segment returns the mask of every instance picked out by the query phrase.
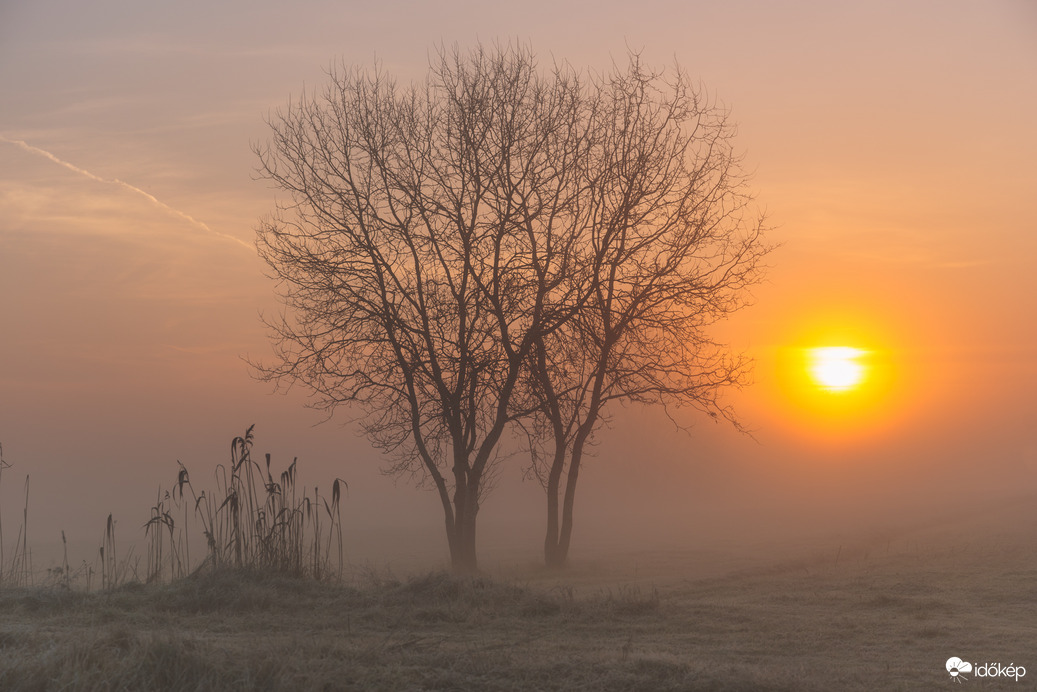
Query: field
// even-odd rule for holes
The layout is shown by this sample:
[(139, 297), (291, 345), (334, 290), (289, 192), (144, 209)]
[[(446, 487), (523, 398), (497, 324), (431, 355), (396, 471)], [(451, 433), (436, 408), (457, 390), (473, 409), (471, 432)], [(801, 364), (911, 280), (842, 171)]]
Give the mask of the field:
[(784, 550), (756, 554), (682, 551), (640, 551), (584, 559), (562, 574), (520, 564), (491, 577), (459, 578), (433, 571), (398, 577), (371, 569), (354, 571), (344, 585), (225, 570), (160, 585), (124, 585), (106, 593), (40, 587), (0, 590), (0, 689), (5, 690), (646, 690), (892, 690), (959, 689), (943, 666), (949, 657), (1027, 667), (1022, 679), (967, 676), (962, 689), (1031, 689), (1037, 677), (1037, 546), (1030, 523), (1010, 533), (948, 531), (801, 550), (794, 559)]

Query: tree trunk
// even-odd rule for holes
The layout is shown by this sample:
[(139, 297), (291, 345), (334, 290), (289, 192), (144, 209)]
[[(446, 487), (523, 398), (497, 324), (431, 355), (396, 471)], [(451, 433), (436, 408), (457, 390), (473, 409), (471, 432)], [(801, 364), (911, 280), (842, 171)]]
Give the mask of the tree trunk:
[[(556, 566), (564, 566), (567, 561), (573, 526), (573, 508), (577, 482), (582, 459), (582, 455), (588, 436), (594, 425), (585, 422), (581, 428), (574, 441), (565, 483), (558, 542), (555, 556)], [(594, 419), (596, 420), (597, 407), (594, 411)]]
[(559, 487), (565, 460), (564, 446), (560, 449), (556, 449), (555, 457), (549, 473), (547, 487), (547, 528), (544, 547), (545, 565), (550, 568), (560, 568), (564, 566), (566, 559), (566, 554), (560, 551), (559, 536)]
[(454, 515), (453, 530), (448, 529), (448, 539), (450, 547), (452, 570), (458, 574), (475, 574), (478, 570), (476, 551), (476, 520), (479, 507), (478, 502), (478, 482), (460, 473), (455, 476), (457, 484), (454, 496)]
[(570, 462), (570, 467), (565, 487), (557, 553), (557, 566), (563, 566), (567, 561), (573, 526), (573, 506), (580, 461), (574, 453), (574, 457)]
[(453, 570), (456, 574), (469, 575), (477, 573), (478, 569), (476, 550), (476, 528), (475, 513), (466, 514), (464, 521), (458, 524), (454, 542), (454, 550), (451, 556)]

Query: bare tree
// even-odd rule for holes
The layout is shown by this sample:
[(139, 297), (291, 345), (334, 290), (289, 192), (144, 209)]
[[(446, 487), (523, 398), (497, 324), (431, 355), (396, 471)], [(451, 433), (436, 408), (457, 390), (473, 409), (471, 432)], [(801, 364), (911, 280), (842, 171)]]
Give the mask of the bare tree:
[(575, 494), (581, 465), (595, 431), (606, 418), (608, 403), (618, 400), (692, 407), (739, 425), (730, 409), (717, 398), (723, 387), (743, 382), (748, 363), (712, 341), (705, 328), (745, 304), (746, 288), (760, 277), (761, 259), (770, 250), (761, 240), (762, 218), (753, 212), (732, 146), (733, 131), (725, 112), (691, 87), (685, 73), (677, 66), (670, 79), (645, 69), (636, 53), (630, 55), (628, 64), (594, 80), (587, 156), (581, 159), (581, 196), (592, 220), (578, 243), (580, 264), (590, 269), (570, 275), (584, 290), (578, 315), (559, 329), (539, 335), (529, 361), (528, 393), (536, 403), (536, 418), (525, 427), (530, 431), (533, 468), (547, 491), (546, 564), (557, 567), (566, 563), (572, 534)]
[(759, 240), (759, 218), (741, 218), (746, 203), (723, 111), (702, 102), (679, 70), (669, 84), (643, 68), (634, 54), (627, 69), (589, 78), (561, 64), (541, 73), (528, 48), (512, 45), (469, 52), (439, 50), (423, 83), (401, 89), (384, 71), (333, 69), (327, 88), (274, 114), (270, 144), (257, 149), (262, 174), (290, 196), (258, 231), (258, 248), (279, 284), (286, 311), (271, 324), (278, 362), (258, 367), (261, 378), (309, 387), (316, 406), (329, 412), (346, 403), (363, 409), (362, 427), (375, 446), (393, 455), (388, 472), (413, 474), (434, 486), (441, 500), (452, 561), (458, 571), (476, 569), (476, 516), (501, 455), (501, 442), (510, 425), (529, 432), (534, 465), (548, 495), (547, 562), (564, 564), (571, 536), (573, 503), (580, 466), (593, 432), (614, 399), (694, 405), (714, 415), (734, 418), (716, 401), (717, 390), (740, 379), (744, 363), (728, 360), (702, 329), (740, 305), (741, 290), (755, 278), (764, 249)]
[(258, 249), (278, 283), (287, 310), (271, 324), (278, 362), (258, 368), (261, 378), (309, 387), (316, 406), (331, 412), (341, 404), (357, 404), (365, 413), (361, 426), (375, 446), (394, 455), (389, 472), (414, 474), (433, 485), (441, 499), (452, 562), (457, 571), (476, 570), (476, 515), (500, 454), (499, 443), (509, 424), (530, 413), (515, 396), (533, 348), (577, 314), (575, 247), (588, 220), (581, 204), (580, 172), (586, 168), (588, 122), (578, 75), (562, 67), (542, 76), (527, 48), (508, 46), (468, 53), (439, 50), (424, 83), (403, 89), (381, 70), (335, 69), (324, 92), (289, 105), (271, 118), (272, 141), (257, 150), (261, 174), (291, 196), (258, 231)]

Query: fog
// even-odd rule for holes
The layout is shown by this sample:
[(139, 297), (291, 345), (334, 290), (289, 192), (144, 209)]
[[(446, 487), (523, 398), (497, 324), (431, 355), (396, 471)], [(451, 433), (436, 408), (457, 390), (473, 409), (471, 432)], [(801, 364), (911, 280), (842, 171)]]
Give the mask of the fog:
[[(842, 447), (783, 437), (761, 424), (750, 438), (722, 424), (687, 416), (692, 428), (680, 431), (659, 409), (619, 408), (609, 428), (600, 430), (593, 456), (585, 465), (577, 495), (572, 565), (622, 565), (633, 555), (689, 553), (704, 556), (688, 569), (710, 573), (744, 561), (775, 561), (893, 541), (927, 546), (1011, 535), (1021, 537), (1037, 529), (1037, 457), (1021, 402), (1014, 415), (976, 421), (967, 412), (933, 411), (900, 430)], [(268, 394), (268, 387), (249, 380), (241, 363), (239, 386), (210, 391), (205, 380), (182, 383), (176, 390), (128, 387), (125, 396), (107, 402), (96, 396), (56, 398), (32, 408), (5, 407), (4, 420), (21, 424), (3, 440), (6, 469), (0, 489), (6, 542), (10, 546), (21, 520), (23, 476), (30, 474), (29, 534), (37, 569), (56, 565), (62, 530), (67, 534), (72, 559), (94, 559), (108, 513), (113, 513), (124, 550), (143, 551), (143, 526), (159, 492), (175, 485), (178, 459), (186, 465), (197, 488), (211, 487), (215, 465), (228, 463), (230, 439), (255, 422), (255, 457), (271, 453), (275, 475), (297, 457), (302, 481), (327, 493), (336, 476), (350, 484), (343, 506), (346, 557), (353, 569), (393, 569), (401, 572), (446, 567), (450, 562), (437, 494), (407, 478), (392, 478), (379, 473), (385, 462), (350, 425), (302, 408), (303, 396)], [(525, 474), (526, 460), (518, 450), (502, 463), (498, 482), (481, 503), (478, 544), (482, 569), (530, 569), (541, 561), (546, 503), (540, 483)], [(976, 403), (999, 411), (996, 401)]]
[[(259, 218), (273, 210), (274, 192), (250, 177), (256, 162), (248, 146), (268, 136), (263, 116), (321, 80), (331, 59), (371, 65), (373, 55), (404, 80), (423, 74), (430, 45), (519, 35), (542, 57), (598, 70), (631, 45), (659, 66), (675, 57), (732, 111), (747, 169), (777, 245), (766, 282), (754, 288), (754, 304), (716, 329), (721, 338), (756, 360), (754, 384), (729, 396), (750, 436), (690, 411), (614, 407), (580, 478), (571, 561), (575, 567), (628, 564), (632, 555), (686, 552), (686, 569), (719, 570), (741, 560), (773, 560), (900, 541), (948, 541), (1033, 532), (1037, 511), (1037, 291), (1032, 113), (1037, 105), (1037, 20), (1027, 2), (835, 8), (828, 3), (746, 3), (726, 9), (709, 3), (658, 3), (632, 17), (625, 6), (604, 4), (589, 13), (543, 4), (475, 12), (467, 2), (446, 3), (438, 10), (356, 8), (306, 2), (283, 15), (278, 5), (179, 6), (175, 12), (111, 1), (85, 9), (72, 2), (7, 4), (0, 12), (0, 438), (5, 461), (0, 496), (5, 545), (12, 545), (22, 522), (25, 476), (29, 476), (28, 536), (38, 570), (57, 561), (64, 530), (74, 559), (93, 560), (110, 512), (125, 550), (140, 540), (157, 493), (174, 485), (179, 459), (202, 487), (228, 455), (230, 440), (255, 423), (257, 455), (271, 453), (275, 470), (298, 458), (303, 483), (327, 489), (336, 476), (350, 483), (343, 507), (348, 558), (354, 567), (420, 569), (448, 564), (442, 512), (434, 492), (380, 474), (384, 461), (350, 422), (364, 412), (343, 409), (325, 423), (300, 389), (281, 394), (251, 378), (246, 360), (271, 358), (260, 314), (277, 314), (278, 302), (251, 245)], [(897, 365), (888, 390), (836, 424), (789, 395), (781, 353), (837, 323), (886, 348)], [(478, 545), (483, 569), (525, 569), (539, 562), (545, 523), (544, 495), (516, 446), (481, 507)]]

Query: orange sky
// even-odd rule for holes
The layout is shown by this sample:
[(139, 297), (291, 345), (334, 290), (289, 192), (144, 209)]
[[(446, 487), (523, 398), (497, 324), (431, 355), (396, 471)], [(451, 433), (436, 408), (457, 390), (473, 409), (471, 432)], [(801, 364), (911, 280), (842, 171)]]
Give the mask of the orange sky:
[[(725, 103), (740, 126), (737, 140), (778, 244), (767, 281), (755, 289), (756, 304), (719, 329), (727, 340), (757, 358), (756, 386), (732, 395), (754, 439), (700, 420), (690, 435), (679, 433), (657, 412), (619, 410), (580, 489), (588, 522), (607, 527), (617, 508), (648, 521), (685, 521), (691, 537), (701, 523), (725, 524), (734, 516), (832, 518), (832, 511), (879, 521), (865, 507), (933, 508), (951, 496), (974, 500), (1037, 492), (1037, 133), (1037, 11), (1030, 2), (684, 2), (625, 3), (529, 2), (494, 9), (484, 3), (258, 3), (16, 2), (0, 5), (0, 444), (13, 467), (0, 492), (6, 518), (25, 473), (32, 475), (34, 537), (55, 541), (61, 528), (92, 546), (110, 510), (132, 531), (144, 521), (155, 488), (174, 479), (176, 459), (203, 469), (223, 460), (229, 438), (257, 422), (258, 447), (282, 459), (298, 455), (314, 477), (351, 479), (354, 521), (405, 527), (440, 521), (434, 498), (377, 475), (378, 455), (349, 430), (302, 408), (302, 393), (280, 397), (250, 379), (240, 356), (270, 353), (256, 312), (277, 306), (251, 246), (256, 220), (272, 209), (273, 192), (250, 178), (255, 162), (248, 145), (265, 137), (264, 114), (322, 79), (322, 68), (334, 59), (369, 64), (375, 55), (404, 79), (422, 74), (431, 43), (527, 38), (546, 64), (552, 56), (597, 69), (632, 46), (657, 65), (675, 58)], [(870, 395), (834, 414), (802, 391), (787, 366), (793, 348), (840, 339), (881, 353), (889, 376)], [(542, 500), (515, 468), (485, 506), (486, 535), (514, 520), (530, 522), (529, 545), (537, 547)]]

